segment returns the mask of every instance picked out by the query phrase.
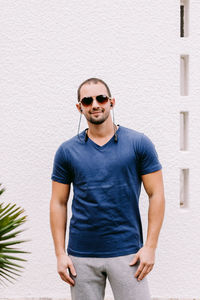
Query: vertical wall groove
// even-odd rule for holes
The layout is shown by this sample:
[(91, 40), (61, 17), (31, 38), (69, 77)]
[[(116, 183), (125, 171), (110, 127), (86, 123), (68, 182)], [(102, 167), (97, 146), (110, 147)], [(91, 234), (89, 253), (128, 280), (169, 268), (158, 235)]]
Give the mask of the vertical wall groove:
[(180, 3), (180, 37), (188, 37), (189, 33), (189, 0), (181, 0)]
[(188, 189), (189, 183), (188, 185), (189, 177), (189, 169), (187, 168), (183, 169), (180, 169), (180, 207), (184, 207), (184, 208), (188, 207)]
[(180, 95), (183, 96), (187, 96), (188, 94), (188, 82), (189, 74), (188, 76), (189, 70), (189, 55), (182, 54), (181, 56), (180, 54)]
[(188, 112), (185, 112), (181, 111), (180, 114), (180, 150), (184, 151), (188, 150)]

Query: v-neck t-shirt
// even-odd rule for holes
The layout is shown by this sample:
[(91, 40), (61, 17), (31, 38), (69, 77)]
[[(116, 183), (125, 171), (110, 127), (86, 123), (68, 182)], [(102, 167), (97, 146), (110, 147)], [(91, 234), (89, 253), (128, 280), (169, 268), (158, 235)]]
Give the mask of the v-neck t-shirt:
[(101, 146), (89, 138), (85, 142), (85, 129), (79, 134), (64, 142), (59, 146), (54, 156), (53, 169), (51, 176), (52, 180), (65, 184), (73, 184), (72, 215), (69, 228), (69, 237), (67, 249), (68, 254), (81, 257), (112, 257), (130, 254), (138, 251), (143, 245), (143, 233), (140, 213), (139, 208), (139, 200), (141, 189), (141, 175), (157, 171), (162, 168), (155, 146), (149, 137), (143, 133), (120, 125), (116, 132), (118, 137), (117, 143), (112, 135), (110, 140)]

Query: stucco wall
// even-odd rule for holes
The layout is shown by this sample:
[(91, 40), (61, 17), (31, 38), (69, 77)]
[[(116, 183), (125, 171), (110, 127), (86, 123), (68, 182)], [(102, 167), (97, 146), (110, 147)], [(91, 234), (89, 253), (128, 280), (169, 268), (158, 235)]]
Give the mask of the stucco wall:
[[(62, 298), (71, 296), (69, 286), (61, 280), (56, 270), (56, 261), (49, 223), (49, 204), (51, 193), (51, 174), (54, 154), (59, 144), (77, 133), (79, 115), (75, 107), (77, 86), (84, 80), (90, 77), (99, 77), (107, 82), (116, 101), (115, 112), (116, 123), (143, 132), (150, 137), (156, 146), (163, 169), (166, 203), (166, 212), (157, 250), (155, 267), (148, 276), (152, 297), (196, 297), (200, 296), (199, 276), (200, 244), (198, 232), (200, 223), (199, 214), (200, 206), (199, 195), (200, 145), (199, 141), (200, 123), (199, 119), (200, 99), (199, 79), (200, 75), (200, 57), (199, 53), (200, 31), (199, 23), (200, 5), (199, 1), (190, 0), (190, 29), (188, 38), (180, 38), (179, 1), (170, 0), (166, 1), (156, 0), (96, 1), (92, 0), (84, 1), (29, 1), (0, 1), (1, 45), (1, 98), (0, 102), (1, 156), (1, 169), (0, 180), (7, 190), (1, 198), (6, 202), (13, 202), (24, 207), (29, 219), (24, 227), (29, 228), (23, 233), (22, 238), (31, 238), (32, 241), (23, 245), (23, 249), (33, 253), (26, 255), (28, 262), (23, 264), (26, 268), (15, 284), (0, 290), (0, 298), (38, 297)], [(180, 54), (189, 54), (189, 96), (180, 96)], [(189, 207), (180, 209), (180, 185), (179, 170), (185, 167), (189, 168)], [(189, 111), (189, 151), (180, 151), (180, 124), (179, 115), (182, 110)], [(148, 198), (142, 188), (140, 204), (143, 223), (144, 237), (146, 237)], [(110, 298), (112, 293), (108, 282), (105, 294)], [(71, 216), (72, 193), (69, 202), (68, 218)], [(80, 128), (84, 129), (87, 125), (84, 119)]]

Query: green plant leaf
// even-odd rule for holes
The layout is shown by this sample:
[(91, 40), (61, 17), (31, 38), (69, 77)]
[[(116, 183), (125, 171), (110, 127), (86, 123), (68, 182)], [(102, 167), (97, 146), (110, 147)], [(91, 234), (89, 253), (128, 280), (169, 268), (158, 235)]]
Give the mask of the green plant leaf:
[[(17, 280), (11, 274), (15, 276), (21, 276), (20, 272), (23, 272), (24, 266), (15, 263), (15, 261), (19, 261), (24, 262), (28, 260), (17, 256), (13, 256), (12, 254), (27, 253), (31, 253), (31, 252), (12, 247), (12, 246), (17, 244), (21, 244), (28, 241), (32, 241), (30, 239), (20, 240), (15, 238), (24, 231), (27, 229), (15, 230), (15, 229), (23, 224), (27, 221), (27, 215), (22, 215), (26, 211), (22, 207), (18, 207), (14, 204), (9, 203), (4, 206), (4, 204), (0, 202), (0, 284), (3, 285), (5, 284), (5, 280), (11, 283), (15, 283), (10, 280), (11, 279)], [(0, 196), (5, 190), (5, 188), (0, 188)], [(0, 182), (0, 186), (2, 185)]]

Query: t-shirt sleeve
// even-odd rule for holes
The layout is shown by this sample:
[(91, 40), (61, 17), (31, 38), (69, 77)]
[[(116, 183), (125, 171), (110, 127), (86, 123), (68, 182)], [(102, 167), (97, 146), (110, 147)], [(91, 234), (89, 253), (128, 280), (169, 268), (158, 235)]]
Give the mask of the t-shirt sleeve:
[(65, 153), (63, 148), (62, 145), (60, 145), (56, 152), (54, 157), (53, 168), (51, 176), (51, 179), (58, 182), (66, 184), (70, 184), (72, 181), (72, 176), (73, 178), (72, 172), (71, 165), (70, 167), (70, 162), (67, 157), (67, 154)]
[(163, 168), (159, 160), (157, 150), (156, 152), (155, 146), (148, 136), (146, 136), (143, 132), (141, 139), (139, 147), (139, 171), (140, 175), (142, 175), (157, 171)]

